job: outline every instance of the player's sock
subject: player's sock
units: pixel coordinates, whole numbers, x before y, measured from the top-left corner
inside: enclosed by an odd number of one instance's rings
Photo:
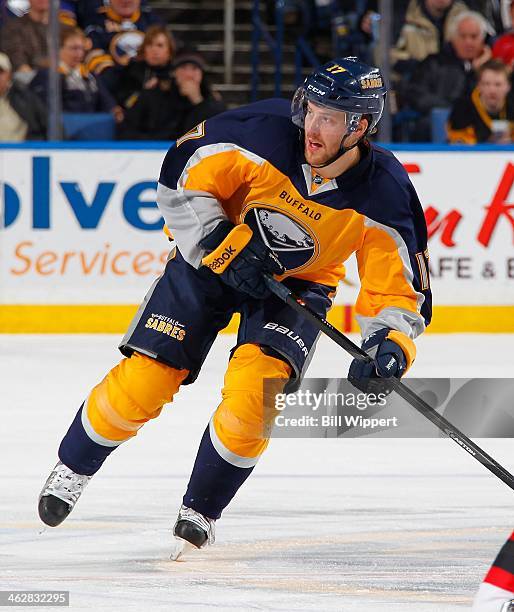
[[[110,441],[105,439],[104,444],[94,441],[90,436],[86,430],[84,421],[86,417],[84,416],[85,405],[82,404],[61,443],[58,452],[59,459],[76,473],[91,476],[97,472],[109,454],[117,448],[121,442]]]
[[[193,469],[183,501],[184,506],[191,508],[211,519],[218,519],[224,509],[232,499],[237,491],[252,472],[254,465],[250,467],[238,467],[222,458],[214,446],[211,437],[210,431],[212,427],[212,421],[210,426],[206,428],[201,441]]]

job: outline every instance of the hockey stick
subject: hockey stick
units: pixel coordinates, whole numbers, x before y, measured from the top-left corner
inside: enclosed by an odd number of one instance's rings
[[[441,431],[455,442],[510,487],[514,491],[514,476],[471,440],[461,432],[407,386],[397,378],[391,380],[393,388],[402,398],[436,426]],[[265,281],[270,291],[311,322],[321,331],[349,353],[352,357],[364,361],[371,362],[372,360],[363,350],[309,307],[301,298],[297,296],[284,285],[266,273]]]

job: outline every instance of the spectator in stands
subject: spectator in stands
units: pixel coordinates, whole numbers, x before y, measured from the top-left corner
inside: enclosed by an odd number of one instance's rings
[[[478,71],[478,82],[477,86],[470,95],[458,99],[453,106],[448,125],[448,136],[450,143],[474,144],[479,143],[490,143],[507,144],[514,141],[514,107],[513,100],[508,95],[511,88],[509,70],[504,63],[497,59],[491,59],[483,64]]]
[[[109,112],[116,113],[116,103],[110,94],[94,75],[88,72],[83,63],[87,41],[83,31],[75,27],[63,27],[60,33],[60,60],[59,71],[61,79],[62,105],[63,112],[80,113]],[[48,97],[48,69],[41,69],[36,75],[29,86],[46,104]]]
[[[18,142],[26,140],[40,140],[45,138],[46,132],[46,110],[42,102],[23,85],[12,80],[12,66],[7,54],[0,53],[0,141]]]
[[[418,63],[430,55],[438,53],[449,39],[449,25],[454,17],[467,10],[467,6],[459,0],[411,0],[405,15],[405,21],[397,41],[391,52],[391,62],[396,73],[410,75]]]
[[[21,17],[8,19],[2,29],[2,49],[9,57],[13,66],[13,70],[19,75],[24,82],[29,82],[36,70],[48,65],[47,48],[47,32],[49,0],[30,0],[30,10]]]
[[[143,90],[125,114],[125,119],[120,127],[119,138],[126,140],[173,140],[179,137],[202,121],[224,110],[225,106],[218,96],[212,92],[205,75],[205,64],[203,58],[194,52],[177,56],[174,66],[174,77],[158,79],[155,86]]]
[[[174,76],[179,92],[185,102],[186,111],[179,128],[179,135],[184,134],[202,121],[225,110],[225,105],[218,94],[212,90],[205,75],[206,67],[204,60],[199,54],[183,52],[176,59],[174,66]]]
[[[86,58],[86,63],[89,70],[102,79],[110,91],[115,94],[118,84],[122,68],[126,66],[131,59],[135,57],[143,41],[144,33],[150,25],[161,22],[158,18],[149,11],[141,12],[141,0],[110,0],[109,6],[97,8],[85,30],[86,35],[91,39],[92,47]]]
[[[492,50],[493,57],[501,59],[506,65],[510,66],[511,69],[514,68],[514,0],[511,1],[509,9],[510,13],[510,21],[511,25],[510,30],[505,33],[496,40]]]
[[[131,107],[143,89],[152,89],[158,85],[159,79],[169,82],[172,69],[172,63],[175,53],[175,42],[165,25],[152,25],[147,30],[141,46],[136,56],[121,73],[116,93],[116,98],[122,107]]]
[[[415,127],[412,140],[417,141],[430,141],[430,111],[436,107],[450,107],[457,98],[469,94],[475,86],[477,81],[476,72],[481,65],[491,57],[491,50],[485,43],[487,24],[483,16],[476,12],[466,11],[455,16],[450,23],[449,32],[450,41],[439,53],[430,55],[417,66],[410,81],[405,87],[405,97],[410,108],[419,112],[421,116]]]

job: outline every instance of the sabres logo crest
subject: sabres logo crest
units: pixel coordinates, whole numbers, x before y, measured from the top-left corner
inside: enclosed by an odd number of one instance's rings
[[[249,208],[243,218],[244,223],[248,224],[256,235],[260,235],[263,241],[277,256],[288,271],[296,270],[304,267],[313,260],[318,251],[317,241],[307,228],[303,224],[280,211],[271,208],[258,206]]]

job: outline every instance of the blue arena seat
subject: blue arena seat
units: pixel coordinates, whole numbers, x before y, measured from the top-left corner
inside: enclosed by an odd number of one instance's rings
[[[83,140],[87,141],[108,140],[113,140],[115,136],[115,123],[111,113],[62,113],[64,132],[64,136],[66,140]]]

